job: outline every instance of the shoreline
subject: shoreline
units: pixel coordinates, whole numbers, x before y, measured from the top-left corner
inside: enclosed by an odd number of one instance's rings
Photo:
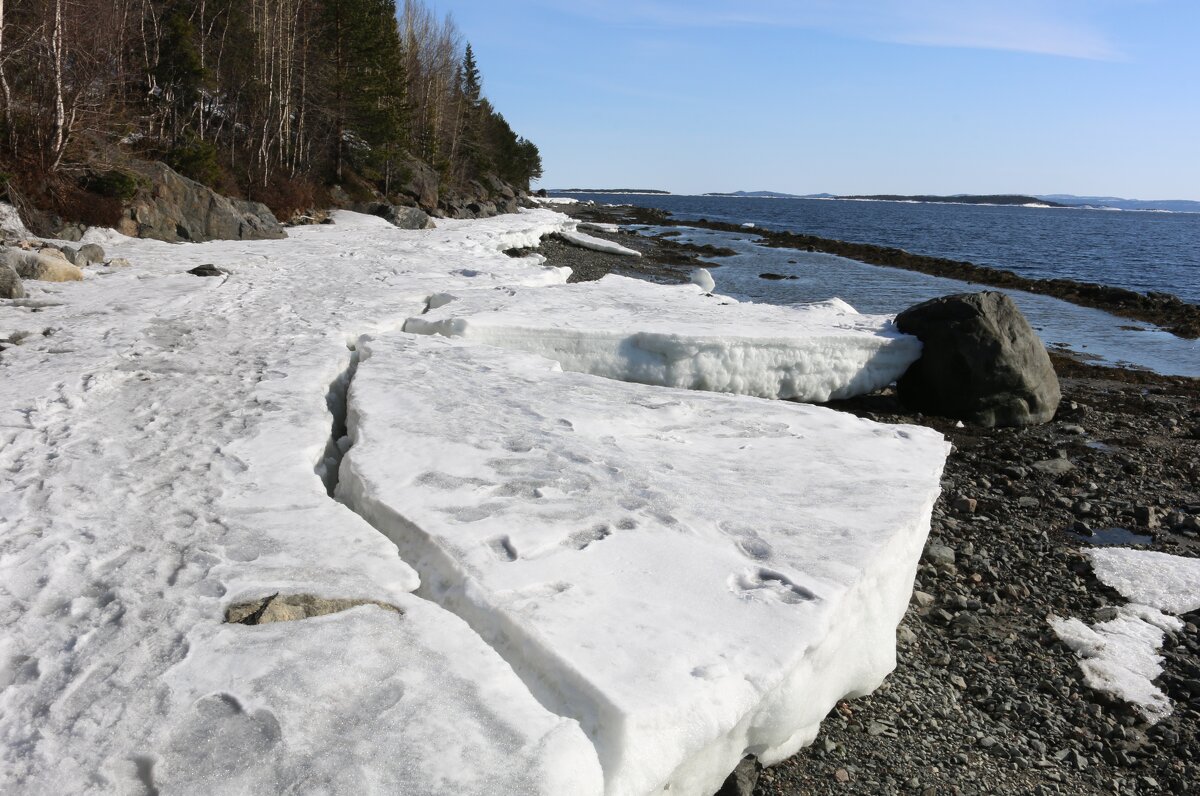
[[[1125,601],[1095,578],[1084,551],[1109,528],[1125,528],[1151,540],[1143,549],[1200,556],[1200,388],[1200,380],[1096,364],[1050,349],[1064,395],[1057,416],[1048,425],[987,430],[909,411],[898,403],[893,389],[826,406],[885,423],[910,423],[934,428],[953,443],[912,600],[897,633],[897,668],[872,695],[842,702],[824,719],[814,743],[769,769],[749,763],[741,770],[759,775],[755,786],[721,793],[785,796],[831,791],[866,796],[881,794],[1113,794],[1188,793],[1200,779],[1200,752],[1190,740],[1200,736],[1200,611],[1183,616],[1184,630],[1168,634],[1162,651],[1164,674],[1155,681],[1174,703],[1174,714],[1154,726],[1146,724],[1133,709],[1087,687],[1076,656],[1053,634],[1048,617],[1075,617],[1092,624]],[[655,279],[667,273],[684,282],[692,268],[706,266],[701,250],[676,263],[687,244],[633,234],[597,234],[644,252],[637,260],[562,245],[549,252],[553,265],[582,266],[587,278],[599,278],[606,270]],[[1056,469],[1041,463],[1064,459]]]
[[[916,254],[898,248],[850,242],[793,232],[784,232],[702,219],[692,221],[677,219],[668,211],[624,205],[617,206],[581,205],[555,206],[561,212],[588,221],[613,221],[619,217],[623,223],[697,228],[753,236],[764,246],[830,254],[869,264],[906,270],[994,287],[1013,289],[1056,298],[1084,307],[1101,310],[1117,316],[1153,324],[1183,339],[1200,339],[1200,306],[1166,293],[1142,294],[1128,289],[1065,279],[1031,279],[1009,271],[962,261]]]

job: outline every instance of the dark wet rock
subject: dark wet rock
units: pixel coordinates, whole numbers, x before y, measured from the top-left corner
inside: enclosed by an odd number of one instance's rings
[[[794,280],[799,278],[794,275],[787,275],[769,272],[759,274],[759,278],[766,280],[776,281],[781,280]]]
[[[757,784],[763,767],[754,756],[747,756],[729,776],[715,796],[753,796]]]
[[[203,264],[187,271],[189,274],[200,277],[218,277],[225,276],[225,272],[214,265],[210,264]]]
[[[897,316],[896,325],[903,332],[919,337],[924,347],[921,357],[898,382],[900,401],[919,411],[965,420],[984,427],[1036,425],[1052,420],[1061,397],[1058,380],[1044,345],[1006,293],[986,292],[943,297],[913,307]]]

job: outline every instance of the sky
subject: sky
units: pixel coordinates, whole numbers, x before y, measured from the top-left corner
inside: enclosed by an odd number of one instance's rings
[[[487,95],[517,131],[539,145],[545,169],[542,187],[650,188],[682,193],[745,190],[849,194],[1049,193],[1200,200],[1200,0],[594,0],[429,0],[437,11],[451,14],[478,56]]]

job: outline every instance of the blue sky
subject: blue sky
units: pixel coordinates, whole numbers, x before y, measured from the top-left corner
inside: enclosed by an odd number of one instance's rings
[[[540,145],[547,187],[646,187],[685,193],[763,189],[799,193],[1064,193],[1200,200],[1200,2],[1194,0],[541,0],[431,0],[437,10],[450,13],[478,54],[487,94],[518,131]]]

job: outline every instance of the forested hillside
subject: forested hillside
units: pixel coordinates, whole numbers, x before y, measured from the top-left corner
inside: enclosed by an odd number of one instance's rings
[[[517,135],[483,95],[481,74],[472,51],[449,17],[442,19],[416,0],[323,0],[0,0],[0,101],[3,105],[0,157],[10,195],[18,201],[93,223],[103,223],[138,186],[135,176],[121,166],[130,159],[163,160],[182,174],[231,195],[264,202],[282,217],[327,202],[329,187],[340,184],[338,195],[362,200],[405,195],[426,205],[448,195],[481,196],[502,181],[522,189],[542,172],[537,146]]]

